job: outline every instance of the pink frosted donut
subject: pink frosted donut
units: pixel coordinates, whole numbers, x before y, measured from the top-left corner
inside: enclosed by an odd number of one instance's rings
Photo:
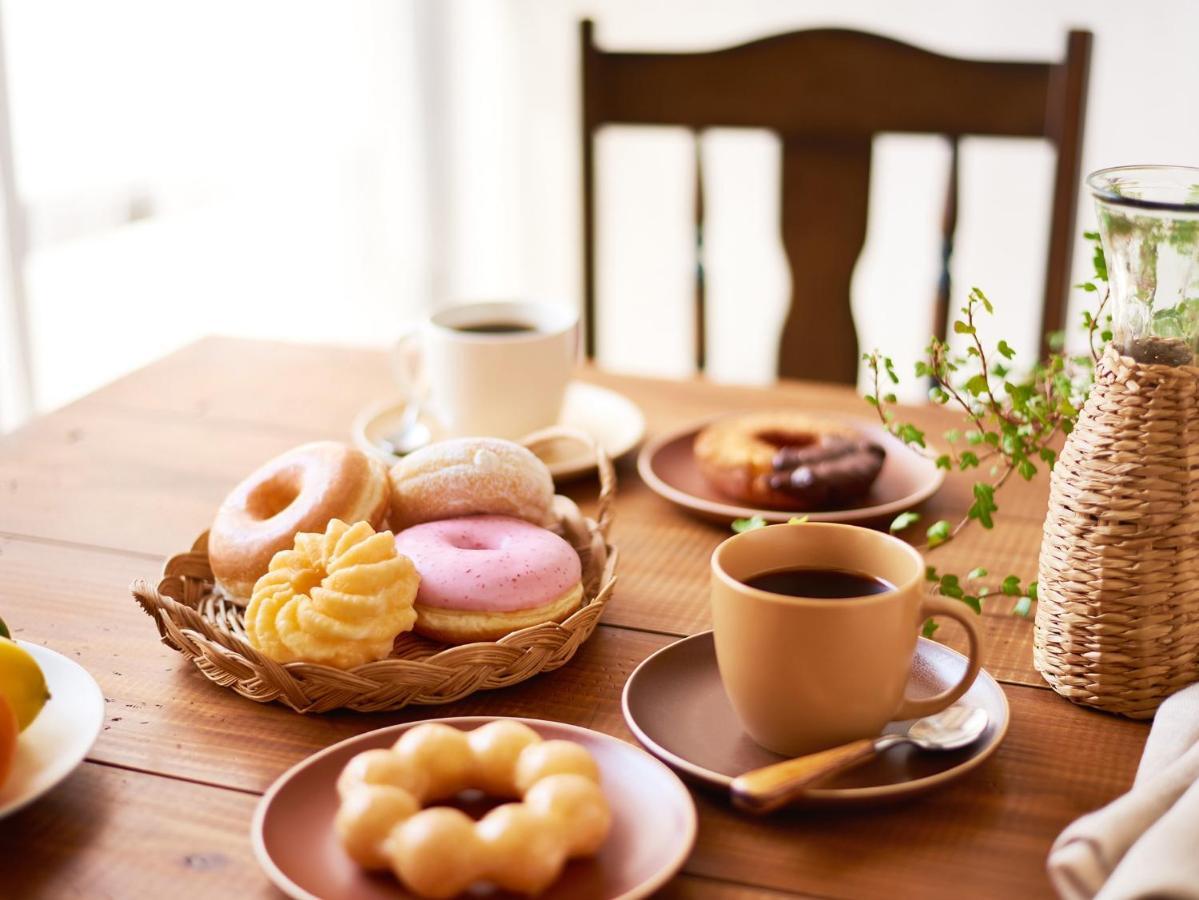
[[[422,579],[414,607],[417,613],[416,632],[447,643],[494,640],[515,630],[549,621],[560,621],[578,608],[582,599],[580,556],[555,533],[517,518],[482,515],[427,522],[401,531],[395,539],[398,552],[411,559]]]

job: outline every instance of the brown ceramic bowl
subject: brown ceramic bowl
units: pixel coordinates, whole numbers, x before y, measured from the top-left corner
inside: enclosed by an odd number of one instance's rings
[[[696,462],[692,447],[696,436],[709,422],[695,424],[655,439],[644,446],[638,458],[638,472],[649,488],[667,500],[704,518],[726,524],[737,518],[760,516],[770,523],[787,522],[792,516],[805,515],[813,522],[865,523],[888,519],[923,502],[937,492],[946,474],[930,460],[918,454],[876,422],[848,417],[826,416],[851,427],[884,448],[886,456],[881,472],[865,497],[852,507],[811,512],[776,510],[747,506],[720,493],[704,478]]]
[[[581,744],[593,755],[601,771],[604,791],[613,811],[613,828],[596,858],[571,861],[558,881],[540,897],[546,900],[608,900],[645,897],[668,881],[687,859],[696,835],[696,812],[688,790],[666,766],[633,745],[601,733],[560,723],[519,718],[546,739],[567,739]],[[384,728],[351,738],[310,756],[277,779],[259,803],[251,830],[255,855],[271,881],[290,897],[308,900],[393,900],[412,897],[390,873],[366,873],[343,852],[331,827],[338,803],[335,780],[348,760],[363,750],[391,746],[402,732],[422,722],[412,722]],[[496,717],[466,717],[432,720],[467,731],[492,721]],[[475,804],[460,806],[476,816],[495,804]],[[508,894],[493,892],[488,897],[501,898]]]
[[[717,665],[712,631],[685,638],[648,657],[627,680],[622,699],[625,720],[641,744],[690,780],[727,794],[734,777],[780,761],[785,758],[759,746],[745,734],[724,691]],[[1007,731],[1010,713],[1005,693],[989,674],[982,670],[960,702],[988,710],[989,726],[975,743],[961,750],[933,753],[907,746],[891,749],[867,763],[833,777],[808,791],[797,806],[861,805],[901,799],[935,788],[974,769],[997,750]],[[919,638],[907,691],[913,697],[932,696],[960,679],[967,664],[966,657],[934,641]],[[883,732],[905,731],[910,722],[889,722]]]

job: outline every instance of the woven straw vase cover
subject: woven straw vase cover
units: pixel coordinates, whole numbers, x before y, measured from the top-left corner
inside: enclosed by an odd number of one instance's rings
[[[1052,473],[1050,498],[1040,557],[1033,654],[1036,667],[1057,692],[1078,703],[1135,718],[1150,718],[1164,697],[1199,678],[1199,368],[1139,363],[1108,346],[1096,367],[1096,383]]]
[[[561,623],[549,622],[516,631],[495,642],[480,642],[454,646],[440,644],[410,633],[398,637],[391,657],[346,670],[306,662],[277,663],[259,652],[246,641],[241,608],[216,592],[207,556],[207,531],[199,537],[190,551],[169,558],[157,587],[138,580],[130,587],[136,601],[154,620],[163,643],[187,657],[208,680],[258,702],[280,702],[300,713],[324,712],[344,708],[365,712],[396,710],[408,705],[432,705],[453,702],[478,691],[509,686],[563,666],[594,631],[615,584],[616,549],[607,543],[616,478],[609,457],[581,433],[555,427],[524,439],[531,448],[544,441],[583,440],[594,447],[600,488],[594,519],[582,515],[573,501],[560,495],[554,498],[555,531],[577,550],[582,564],[584,604]]]

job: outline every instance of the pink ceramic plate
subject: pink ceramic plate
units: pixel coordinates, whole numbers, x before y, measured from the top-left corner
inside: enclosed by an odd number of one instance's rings
[[[878,479],[860,503],[850,508],[809,512],[781,511],[744,506],[718,492],[700,473],[692,451],[694,438],[707,422],[694,425],[658,438],[645,445],[638,457],[638,472],[651,490],[673,503],[706,518],[726,524],[734,519],[760,516],[768,522],[785,522],[795,515],[807,515],[812,522],[864,522],[889,518],[928,499],[940,488],[946,473],[906,446],[877,423],[855,418],[829,416],[850,425],[886,450],[886,458]]]
[[[547,900],[606,900],[647,897],[675,874],[689,855],[696,833],[696,812],[688,790],[666,766],[638,748],[605,734],[551,721],[518,718],[545,738],[572,740],[585,746],[597,761],[614,816],[611,832],[596,858],[570,862],[559,880],[541,896]],[[411,897],[390,873],[368,874],[351,861],[341,848],[331,827],[338,803],[335,780],[348,760],[363,750],[390,746],[402,732],[422,722],[411,722],[377,730],[343,741],[311,756],[282,775],[259,802],[252,828],[254,852],[270,880],[290,897],[306,900],[392,900]],[[467,731],[491,721],[496,717],[430,719]],[[486,810],[475,805],[461,807],[479,815]],[[487,896],[496,898],[508,895],[491,892]]]

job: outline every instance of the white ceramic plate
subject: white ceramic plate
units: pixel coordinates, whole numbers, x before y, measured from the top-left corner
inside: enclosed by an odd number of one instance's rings
[[[645,435],[645,419],[637,405],[620,393],[581,381],[573,381],[568,384],[558,425],[582,431],[598,443],[613,460],[634,451]],[[393,463],[396,458],[380,446],[379,439],[395,430],[403,415],[406,401],[400,399],[378,404],[363,411],[353,424],[353,440],[358,447]],[[564,481],[585,475],[595,470],[595,455],[583,442],[562,439],[540,444],[536,450],[556,481]],[[438,429],[435,422],[425,418],[436,439]]]
[[[104,720],[104,700],[102,692],[92,676],[75,662],[49,649],[23,641],[16,642],[31,654],[44,673],[51,697],[35,720],[19,736],[15,761],[7,780],[0,789],[0,818],[19,810],[58,784],[80,764],[95,742]]]

